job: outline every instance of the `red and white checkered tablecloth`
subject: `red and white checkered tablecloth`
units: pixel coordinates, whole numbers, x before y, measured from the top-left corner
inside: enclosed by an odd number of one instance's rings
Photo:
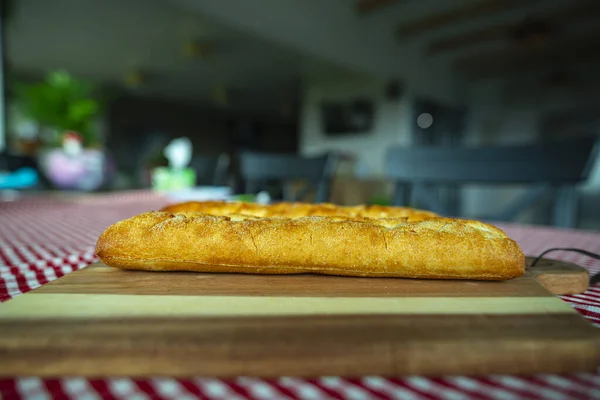
[[[431,398],[454,399],[518,399],[527,398],[570,399],[600,399],[600,373],[597,374],[543,375],[526,377],[514,376],[493,376],[479,377],[455,376],[432,379],[417,376],[403,377],[385,377],[371,376],[346,379],[335,377],[324,377],[309,380],[290,377],[275,379],[263,379],[248,377],[226,380],[204,377],[189,379],[178,379],[151,377],[144,379],[117,377],[110,379],[87,379],[79,377],[67,377],[60,379],[42,379],[35,377],[0,377],[0,399],[24,398],[31,399],[155,399],[295,399],[368,399],[375,398],[406,399]],[[161,207],[167,203],[166,199],[144,191],[83,197],[78,199],[39,197],[23,198],[13,202],[0,202],[0,301],[8,300],[95,261],[94,245],[101,232],[112,223],[144,211]],[[593,232],[502,224],[502,228],[519,243],[527,255],[537,255],[550,247],[576,247],[600,254],[600,232]],[[600,328],[600,285],[591,288],[584,294],[561,297]],[[592,272],[600,272],[600,263],[575,253],[555,252],[550,257],[573,262],[587,268]]]

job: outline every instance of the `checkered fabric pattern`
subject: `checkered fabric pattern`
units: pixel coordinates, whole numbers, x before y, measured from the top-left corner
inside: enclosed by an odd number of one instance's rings
[[[594,374],[519,376],[494,376],[478,377],[456,376],[433,379],[416,376],[398,378],[371,376],[349,379],[337,377],[322,377],[310,380],[291,377],[264,379],[248,377],[226,380],[204,377],[189,379],[177,379],[153,377],[146,379],[130,379],[122,376],[109,379],[87,379],[79,377],[67,377],[60,379],[42,379],[35,377],[0,377],[0,399],[100,399],[233,399],[429,399],[524,399],[546,398],[551,399],[600,399],[600,373]],[[94,245],[101,232],[112,223],[144,211],[161,208],[168,200],[145,190],[115,194],[80,197],[76,199],[60,198],[25,198],[12,202],[0,202],[0,301],[5,301],[96,261]],[[527,255],[537,255],[550,247],[576,247],[600,254],[600,233],[505,224],[497,224],[520,244]],[[582,294],[561,297],[600,329],[600,284]],[[555,252],[550,257],[575,263],[589,269],[592,273],[600,271],[600,263],[577,253]]]

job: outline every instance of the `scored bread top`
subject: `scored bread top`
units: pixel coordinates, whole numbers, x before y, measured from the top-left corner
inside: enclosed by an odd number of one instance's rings
[[[458,235],[475,234],[485,239],[508,239],[506,233],[497,227],[479,221],[444,217],[440,216],[415,220],[411,220],[411,216],[399,217],[387,217],[373,218],[369,217],[337,215],[333,216],[316,215],[302,216],[278,216],[260,217],[248,214],[234,213],[226,215],[220,215],[205,213],[197,211],[189,211],[173,212],[161,210],[159,214],[169,216],[152,229],[160,229],[161,224],[168,224],[181,222],[192,223],[202,221],[210,221],[214,223],[241,223],[240,227],[245,223],[282,224],[290,223],[294,221],[298,224],[307,223],[318,224],[333,223],[370,225],[391,230],[400,231],[421,232],[432,231],[439,234],[443,232]],[[149,212],[153,214],[157,212]]]
[[[216,201],[200,202],[191,201],[167,206],[161,210],[172,213],[189,212],[199,212],[205,214],[220,216],[243,215],[264,218],[289,218],[294,219],[312,216],[335,217],[356,220],[385,218],[404,219],[409,222],[426,220],[440,217],[437,213],[406,207],[393,207],[373,205],[341,206],[328,203],[313,204],[305,203],[293,203],[285,202],[268,205],[264,205],[253,203]]]

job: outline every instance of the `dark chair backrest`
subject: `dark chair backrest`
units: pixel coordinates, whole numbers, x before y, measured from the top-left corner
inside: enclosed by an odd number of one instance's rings
[[[216,156],[194,156],[190,163],[190,167],[194,169],[196,174],[196,185],[215,186],[227,186],[229,177],[230,159],[227,154],[223,154]]]
[[[598,145],[596,137],[581,137],[576,139],[542,143],[537,145],[482,147],[411,147],[390,149],[387,155],[385,168],[387,176],[396,183],[393,202],[396,205],[408,205],[416,198],[426,204],[428,208],[441,214],[456,215],[457,210],[456,206],[440,200],[432,185],[487,184],[529,184],[531,190],[516,199],[503,210],[488,218],[506,221],[515,219],[522,211],[535,205],[537,201],[548,195],[555,197],[553,222],[555,226],[574,226],[576,215],[576,198],[575,185],[587,179],[595,161]]]
[[[325,202],[329,200],[330,181],[336,166],[336,156],[329,154],[313,157],[305,157],[293,154],[271,153],[251,152],[247,151],[240,154],[240,173],[246,184],[246,193],[256,193],[259,187],[270,181],[280,182],[285,185],[295,181],[306,181],[308,185],[293,196],[288,190],[284,195],[284,201],[301,201],[312,188],[316,189],[314,202]]]
[[[428,183],[530,183],[543,182],[555,184],[582,182],[587,178],[591,169],[596,142],[595,136],[536,145],[449,148],[445,147],[410,147],[389,149],[386,160],[386,173],[388,177],[397,181]]]

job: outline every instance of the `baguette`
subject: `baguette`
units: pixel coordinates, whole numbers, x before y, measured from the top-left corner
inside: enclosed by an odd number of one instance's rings
[[[498,228],[476,221],[434,217],[410,221],[411,216],[378,218],[365,217],[361,215],[341,216],[259,217],[245,214],[213,215],[193,211],[173,212],[163,210],[144,213],[116,223],[103,232],[97,243],[96,252],[101,261],[110,266],[134,270],[280,274],[312,273],[349,276],[494,280],[506,280],[521,276],[525,268],[524,254],[516,243]]]

